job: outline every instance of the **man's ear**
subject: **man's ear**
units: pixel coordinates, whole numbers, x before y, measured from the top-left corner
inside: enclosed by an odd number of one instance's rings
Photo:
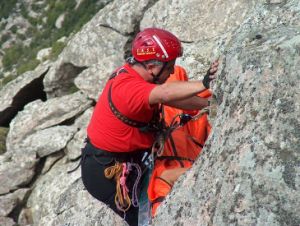
[[[151,69],[153,69],[157,66],[156,65],[152,63],[149,63],[146,65],[147,69],[153,70]]]
[[[152,63],[150,63],[146,65],[147,70],[151,72],[158,66]]]

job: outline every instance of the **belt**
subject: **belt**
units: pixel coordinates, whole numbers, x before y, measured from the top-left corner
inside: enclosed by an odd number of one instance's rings
[[[85,155],[90,155],[108,157],[115,158],[116,160],[123,161],[129,161],[134,160],[140,162],[142,159],[145,154],[145,152],[149,153],[150,152],[150,148],[148,149],[142,149],[129,152],[111,152],[106,150],[100,149],[96,147],[91,143],[89,138],[87,138],[86,141],[86,147],[82,150],[82,154]]]
[[[82,150],[81,158],[79,164],[73,169],[67,172],[71,173],[78,169],[78,168],[84,160],[86,156],[101,157],[106,158],[110,158],[117,161],[124,162],[132,162],[139,163],[139,164],[143,163],[143,159],[145,158],[145,154],[146,152],[148,157],[151,150],[150,149],[143,149],[130,152],[111,152],[97,148],[91,143],[89,138],[86,138],[85,141],[86,145]]]

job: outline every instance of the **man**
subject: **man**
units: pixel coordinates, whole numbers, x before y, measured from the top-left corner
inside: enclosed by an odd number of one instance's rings
[[[124,65],[116,70],[108,81],[98,101],[87,129],[88,139],[82,155],[82,179],[87,191],[97,199],[105,203],[131,225],[137,225],[138,219],[138,206],[137,195],[143,168],[142,158],[145,152],[149,152],[159,129],[159,105],[162,104],[182,109],[201,109],[208,105],[208,101],[196,95],[207,88],[211,80],[215,78],[214,74],[217,69],[217,63],[213,64],[211,69],[203,81],[196,81],[190,82],[178,81],[170,83],[164,83],[173,72],[176,58],[182,56],[182,49],[181,44],[177,37],[165,30],[156,28],[149,28],[138,33],[132,44],[132,58]]]

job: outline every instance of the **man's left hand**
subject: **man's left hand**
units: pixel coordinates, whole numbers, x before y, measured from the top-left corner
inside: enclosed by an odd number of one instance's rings
[[[205,86],[206,89],[210,88],[210,82],[215,79],[216,79],[216,77],[215,73],[217,72],[219,64],[218,60],[215,60],[211,65],[208,71],[207,70],[207,74],[204,77],[203,81],[202,81],[204,86]]]

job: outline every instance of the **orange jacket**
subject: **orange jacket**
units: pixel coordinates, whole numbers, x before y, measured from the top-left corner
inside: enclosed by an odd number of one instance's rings
[[[150,178],[148,189],[148,197],[152,205],[152,216],[154,216],[157,208],[159,205],[170,191],[173,185],[166,180],[160,176],[165,172],[170,171],[173,178],[177,179],[186,169],[190,168],[193,162],[200,153],[205,142],[210,132],[211,128],[207,119],[207,114],[205,114],[196,120],[189,121],[188,123],[172,132],[171,137],[166,141],[162,157],[158,157],[155,162],[151,177]],[[164,106],[164,116],[166,124],[169,125],[175,116],[182,113],[197,114],[198,111],[185,111],[171,107]],[[167,82],[178,80],[187,81],[188,79],[185,70],[181,67],[175,66],[174,74],[171,75]],[[209,90],[205,90],[198,95],[207,99],[211,94]]]

